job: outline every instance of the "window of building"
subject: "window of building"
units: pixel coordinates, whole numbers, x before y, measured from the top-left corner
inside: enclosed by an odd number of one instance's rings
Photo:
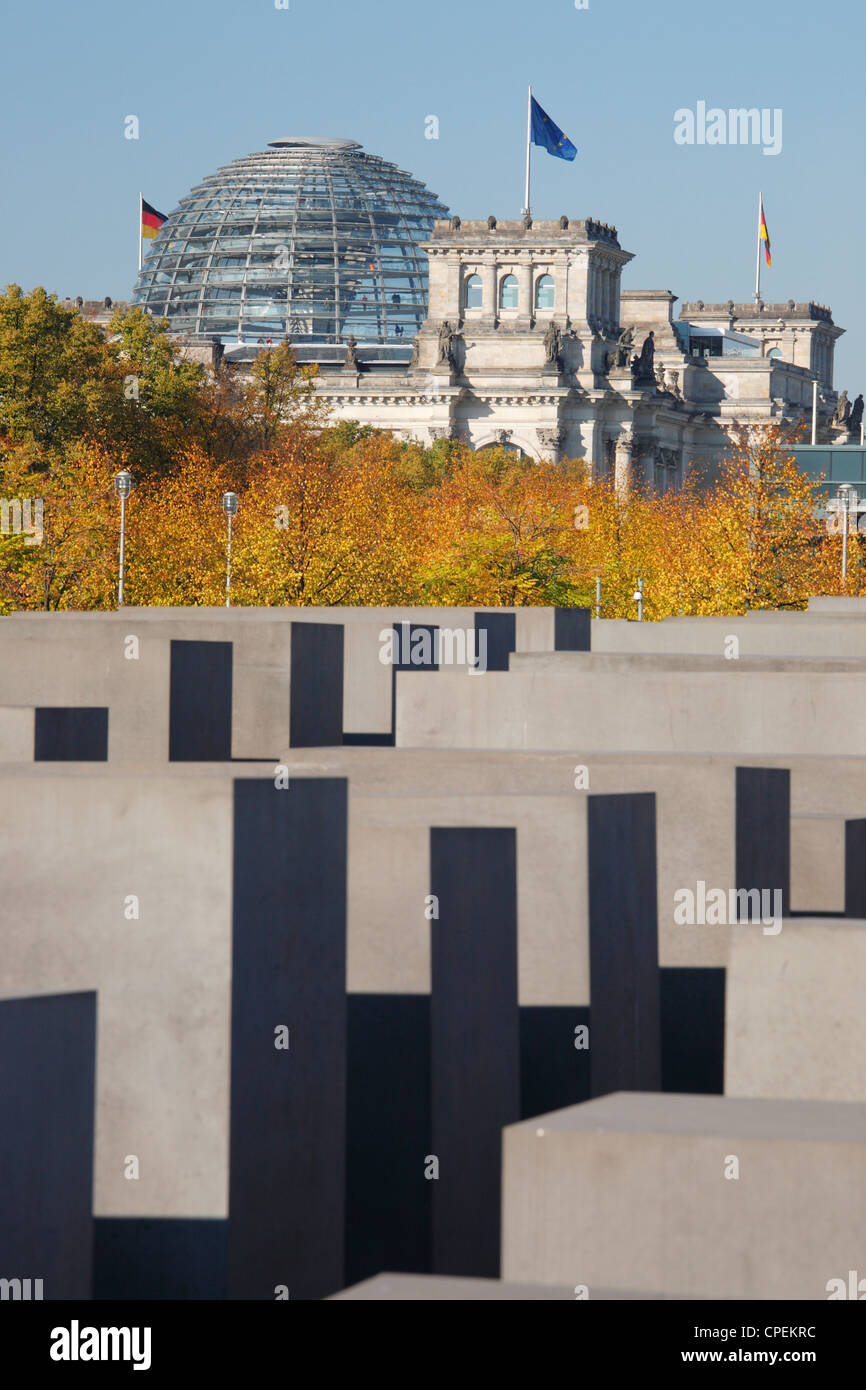
[[[535,305],[536,309],[552,310],[554,306],[554,279],[549,275],[545,274],[540,276],[536,283]]]
[[[476,309],[482,307],[482,281],[479,275],[473,274],[466,279],[464,293],[464,307],[467,309]]]
[[[508,310],[517,309],[518,305],[518,286],[516,277],[512,275],[508,275],[503,278],[500,287],[500,308]]]

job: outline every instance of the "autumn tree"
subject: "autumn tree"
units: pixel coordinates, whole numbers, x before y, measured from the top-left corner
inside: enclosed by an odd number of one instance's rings
[[[0,535],[0,609],[84,609],[113,606],[118,533],[117,510],[112,488],[113,465],[96,445],[72,446],[48,468],[35,468],[31,444],[7,445],[0,455],[0,498],[15,498],[20,508],[26,500],[32,521],[38,515],[38,532]]]
[[[422,582],[428,602],[451,605],[478,603],[506,605],[541,604],[567,605],[578,600],[578,589],[573,557],[575,538],[575,505],[581,498],[587,470],[581,462],[558,465],[539,464],[499,448],[476,453],[463,446],[449,472],[428,495],[426,507],[428,551]]]
[[[691,490],[683,500],[683,531],[690,563],[681,573],[681,591],[690,611],[736,613],[759,608],[803,608],[812,589],[815,547],[821,544],[823,534],[815,517],[816,498],[813,479],[801,471],[792,455],[788,438],[777,424],[740,428],[732,453],[722,461],[719,481],[704,494]]]

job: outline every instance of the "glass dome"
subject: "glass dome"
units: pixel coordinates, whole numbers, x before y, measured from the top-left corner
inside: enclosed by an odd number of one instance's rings
[[[342,360],[342,344],[351,334],[360,345],[381,345],[372,356],[406,356],[397,350],[410,345],[427,311],[427,259],[419,244],[427,240],[434,220],[449,212],[421,182],[348,140],[283,139],[271,142],[266,150],[240,158],[213,174],[181,200],[153,241],[139,274],[132,302],[169,321],[173,332],[234,343],[275,342],[288,335],[294,345],[314,350],[299,355]]]

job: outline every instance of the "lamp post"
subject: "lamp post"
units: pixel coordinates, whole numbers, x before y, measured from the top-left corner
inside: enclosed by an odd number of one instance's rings
[[[633,595],[634,602],[637,604],[637,621],[643,622],[643,594],[644,582],[643,577],[639,577],[637,581],[637,588]]]
[[[126,502],[132,490],[133,482],[131,474],[126,470],[121,470],[114,477],[114,488],[120,499],[120,531],[117,608],[124,606],[125,544]]]
[[[239,501],[236,493],[229,491],[222,494],[221,505],[227,519],[226,584],[226,595],[225,606],[229,607],[231,603],[230,591],[231,587],[232,525],[234,516],[238,513]]]
[[[843,517],[842,582],[843,589],[847,587],[849,520],[852,503],[856,505],[858,498],[852,484],[845,483],[840,485],[837,498]]]

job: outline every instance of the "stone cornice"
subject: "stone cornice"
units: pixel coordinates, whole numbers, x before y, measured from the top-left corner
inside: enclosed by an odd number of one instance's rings
[[[702,316],[708,318],[724,317],[754,320],[758,322],[769,320],[790,319],[822,322],[834,327],[830,308],[811,302],[797,302],[790,300],[783,304],[759,302],[737,303],[730,301],[724,303],[686,302],[681,307],[681,317],[687,319],[691,316]]]

